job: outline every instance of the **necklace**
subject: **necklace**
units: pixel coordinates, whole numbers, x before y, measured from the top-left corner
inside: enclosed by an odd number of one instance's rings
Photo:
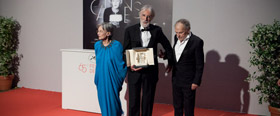
[[[101,47],[106,49],[107,48],[111,47],[113,42],[115,41],[109,40],[108,42],[104,44],[102,41]]]
[[[107,47],[111,42],[111,40],[107,40],[107,42],[103,41],[102,44],[103,42],[103,46]]]

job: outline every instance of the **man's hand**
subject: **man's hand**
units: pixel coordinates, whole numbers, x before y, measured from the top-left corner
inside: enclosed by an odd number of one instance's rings
[[[278,86],[280,86],[280,79],[278,79],[278,83],[277,81]]]
[[[133,65],[129,68],[131,68],[131,71],[138,71],[142,69],[142,67],[138,68],[134,68],[134,65]]]
[[[161,50],[163,49],[160,49],[159,55],[158,53],[159,58],[164,58],[165,57],[165,53]]]
[[[191,87],[192,90],[195,90],[198,86],[198,85],[193,83]]]
[[[172,69],[172,66],[170,65],[169,64],[166,68],[165,72],[168,73],[170,73]]]

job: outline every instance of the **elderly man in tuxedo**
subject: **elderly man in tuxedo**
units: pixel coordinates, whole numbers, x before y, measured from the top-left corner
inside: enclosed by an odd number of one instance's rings
[[[136,48],[138,47],[153,48],[154,61],[154,65],[143,68],[138,68],[131,66],[128,70],[128,78],[129,100],[129,116],[140,116],[140,101],[142,101],[141,106],[142,111],[141,112],[142,116],[152,116],[154,98],[155,94],[156,86],[158,79],[158,69],[157,50],[157,46],[159,42],[163,47],[165,49],[169,64],[167,67],[167,73],[171,70],[172,65],[169,63],[172,63],[172,58],[173,54],[171,45],[159,26],[157,26],[150,24],[155,15],[153,8],[149,5],[144,5],[141,9],[139,13],[140,23],[133,25],[129,27],[125,30],[124,45],[124,50]],[[140,93],[142,88],[142,94]]]
[[[204,64],[204,56],[203,47],[204,43],[202,39],[201,39],[190,31],[191,27],[189,21],[185,19],[181,19],[176,22],[175,26],[175,30],[176,34],[174,38],[174,44],[173,48],[174,52],[174,64],[172,74],[173,101],[174,108],[175,112],[174,111],[175,116],[183,116],[183,110],[185,110],[185,115],[188,116],[194,116],[195,98],[196,90],[199,85],[200,85],[203,72]]]

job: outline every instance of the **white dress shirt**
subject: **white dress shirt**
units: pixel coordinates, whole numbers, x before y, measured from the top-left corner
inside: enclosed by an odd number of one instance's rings
[[[188,42],[189,39],[191,35],[191,33],[189,33],[185,39],[181,42],[180,40],[177,40],[177,42],[175,46],[175,51],[176,61],[178,62],[185,47]]]
[[[147,47],[149,43],[151,36],[150,32],[148,31],[142,31],[141,33],[142,45],[143,47]],[[141,25],[140,30],[145,28],[143,27]]]

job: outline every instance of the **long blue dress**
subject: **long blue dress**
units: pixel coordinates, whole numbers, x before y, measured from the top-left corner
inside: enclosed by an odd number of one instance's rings
[[[123,82],[125,78],[126,74],[127,68],[124,61],[123,60],[123,48],[120,42],[116,41],[117,40],[112,40],[112,41],[109,45],[105,47],[102,43],[102,41],[99,41],[95,43],[96,65],[95,78],[95,82],[97,89],[99,103],[102,115],[103,116],[121,116],[123,113],[119,96],[119,92],[121,91]]]

